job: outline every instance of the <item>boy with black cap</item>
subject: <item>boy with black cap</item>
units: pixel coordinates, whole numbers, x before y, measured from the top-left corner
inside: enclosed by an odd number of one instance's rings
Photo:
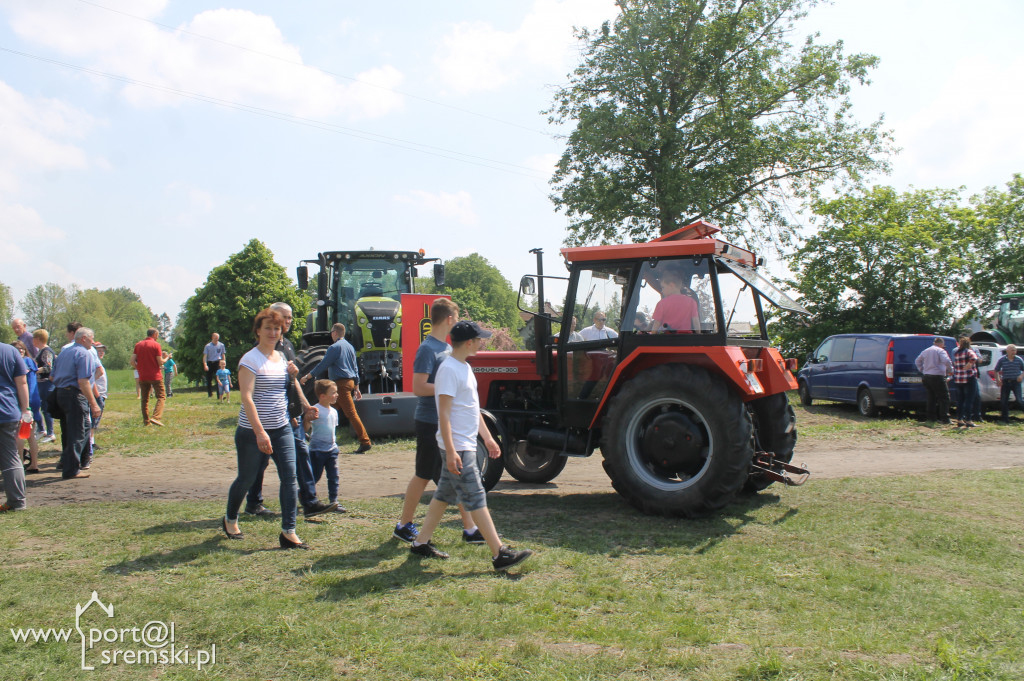
[[[502,544],[487,508],[485,492],[476,461],[476,439],[480,433],[492,459],[500,456],[500,450],[481,417],[475,376],[467,360],[478,352],[491,332],[482,329],[474,322],[460,321],[451,328],[452,354],[438,368],[434,383],[439,423],[437,439],[445,464],[417,540],[413,542],[410,551],[419,556],[445,559],[450,556],[435,547],[430,540],[448,504],[459,503],[469,512],[492,552],[492,563],[495,569],[501,571],[516,565],[533,554],[529,549],[517,550]]]

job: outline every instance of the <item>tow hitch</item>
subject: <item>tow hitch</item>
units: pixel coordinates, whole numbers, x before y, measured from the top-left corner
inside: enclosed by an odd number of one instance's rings
[[[811,474],[804,464],[797,466],[790,463],[777,460],[772,452],[757,452],[752,463],[752,472],[761,474],[773,481],[781,482],[789,486],[798,486],[804,484]],[[799,477],[793,478],[788,474],[792,474]]]

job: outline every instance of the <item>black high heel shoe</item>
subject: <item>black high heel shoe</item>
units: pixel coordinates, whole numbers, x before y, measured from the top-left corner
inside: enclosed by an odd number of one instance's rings
[[[224,532],[228,539],[235,540],[240,540],[244,538],[244,534],[240,531],[236,533],[231,533],[227,528],[226,517],[222,517],[222,527]]]
[[[303,549],[307,550],[311,548],[306,542],[294,542],[289,539],[282,533],[279,536],[279,541],[281,549]]]

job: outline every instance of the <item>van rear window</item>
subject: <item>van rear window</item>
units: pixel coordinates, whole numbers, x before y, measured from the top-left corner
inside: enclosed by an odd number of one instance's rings
[[[841,338],[835,338],[830,359],[831,362],[846,362],[852,360],[854,353],[855,338]]]
[[[880,364],[884,361],[884,357],[887,349],[887,343],[880,339],[874,338],[858,338],[853,352],[853,361],[858,362],[868,362],[876,364]]]

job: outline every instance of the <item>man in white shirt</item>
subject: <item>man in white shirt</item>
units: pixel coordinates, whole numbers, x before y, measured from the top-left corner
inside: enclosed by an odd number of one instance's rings
[[[585,341],[590,341],[617,338],[618,335],[616,331],[606,326],[607,317],[605,313],[598,311],[594,316],[594,324],[583,329],[579,333]]]

